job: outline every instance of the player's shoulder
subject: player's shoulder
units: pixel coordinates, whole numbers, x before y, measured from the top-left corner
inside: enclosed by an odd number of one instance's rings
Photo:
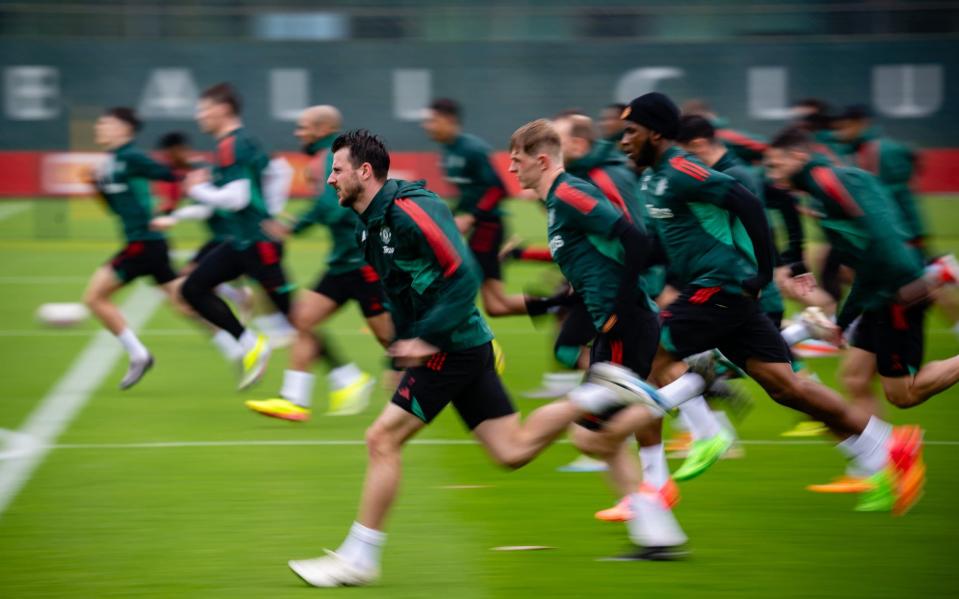
[[[473,154],[480,154],[485,155],[489,154],[492,150],[491,146],[483,139],[473,134],[467,133],[461,133],[459,137],[459,147],[463,152]]]
[[[590,182],[567,173],[561,176],[562,178],[556,186],[552,194],[559,203],[570,206],[583,213],[588,213],[595,207],[597,203],[605,201],[605,197],[600,189]]]
[[[397,227],[422,229],[424,227],[442,220],[447,217],[452,218],[447,204],[433,192],[415,183],[400,182],[398,190],[389,210],[391,222]]]
[[[217,146],[218,154],[221,159],[221,165],[226,166],[235,163],[246,163],[258,160],[262,160],[264,164],[269,161],[264,152],[260,141],[246,130],[241,128],[220,140]]]
[[[670,188],[675,192],[691,191],[704,186],[725,185],[732,184],[736,180],[729,175],[709,168],[692,155],[684,152],[678,152],[666,158],[660,170],[663,177],[667,179]]]

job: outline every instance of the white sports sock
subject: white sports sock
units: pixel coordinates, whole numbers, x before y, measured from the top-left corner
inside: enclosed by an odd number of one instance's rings
[[[692,433],[694,440],[704,439],[713,437],[721,431],[721,424],[710,409],[703,396],[700,395],[690,400],[685,402],[679,406],[680,413],[684,416],[690,426],[690,432]]]
[[[600,414],[613,407],[619,405],[618,398],[615,392],[603,386],[588,382],[581,384],[570,391],[567,395],[568,399],[579,408],[590,414]]]
[[[341,546],[337,549],[336,553],[345,560],[358,567],[365,569],[374,568],[379,566],[382,549],[387,537],[386,533],[368,528],[354,521],[347,537]]]
[[[259,317],[271,331],[288,331],[295,330],[285,314],[281,312],[275,312]]]
[[[243,304],[246,300],[246,295],[242,288],[235,287],[227,283],[222,283],[216,287],[215,290],[216,294],[235,304]]]
[[[790,347],[812,337],[811,333],[805,323],[800,322],[790,325],[781,331],[781,335],[785,341]]]
[[[149,352],[131,329],[126,328],[116,337],[123,346],[132,361],[146,361],[149,357]]]
[[[280,393],[281,397],[285,398],[297,405],[306,408],[310,408],[315,377],[312,373],[293,370],[284,370],[284,375],[283,384]]]
[[[241,347],[245,353],[250,351],[255,347],[257,340],[257,335],[249,329],[244,329],[244,330],[238,340]]]
[[[738,438],[735,429],[726,412],[721,410],[712,410],[712,413],[722,428],[735,438]]]
[[[212,341],[222,354],[228,361],[235,362],[241,359],[245,352],[237,340],[232,337],[227,331],[220,329],[212,336]]]
[[[705,390],[705,381],[701,375],[691,372],[686,372],[676,380],[669,384],[659,389],[658,392],[663,402],[663,409],[669,410],[677,407],[684,402],[702,394]]]
[[[362,371],[357,367],[355,363],[350,363],[330,370],[328,377],[332,391],[347,387],[357,381],[362,375]]]
[[[685,414],[680,410],[677,416],[671,423],[671,430],[678,432],[687,432],[691,433],[691,424],[689,420]]]
[[[656,489],[660,489],[667,483],[670,476],[663,444],[661,443],[653,446],[640,447],[639,451],[639,455],[642,465],[643,480]]]
[[[861,434],[851,436],[838,445],[838,449],[848,457],[856,462],[856,469],[869,476],[878,472],[886,466],[888,459],[888,453],[887,442],[892,431],[892,425],[872,416]]]

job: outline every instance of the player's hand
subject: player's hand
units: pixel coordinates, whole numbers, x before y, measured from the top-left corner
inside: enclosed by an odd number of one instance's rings
[[[408,367],[417,366],[425,362],[426,359],[440,351],[440,349],[421,339],[417,338],[395,341],[388,349],[388,354],[395,359],[396,364],[402,367]]]
[[[791,283],[794,293],[801,297],[814,291],[818,286],[815,277],[813,273],[807,272],[791,278]]]
[[[518,257],[517,253],[522,251],[522,243],[523,239],[517,235],[512,235],[503,245],[498,253],[498,258],[500,262],[502,262],[510,258],[514,259]]]
[[[177,222],[177,218],[170,216],[158,216],[151,219],[149,226],[150,230],[155,231],[164,231],[173,227]]]
[[[208,169],[196,169],[189,172],[184,179],[183,184],[185,189],[189,190],[193,187],[210,181],[210,173]]]
[[[472,214],[461,214],[454,217],[454,219],[456,226],[460,233],[464,235],[472,229],[475,223],[476,219]]]
[[[261,229],[270,237],[278,241],[283,241],[287,239],[291,233],[292,229],[290,226],[277,220],[271,219],[262,221],[261,225]]]

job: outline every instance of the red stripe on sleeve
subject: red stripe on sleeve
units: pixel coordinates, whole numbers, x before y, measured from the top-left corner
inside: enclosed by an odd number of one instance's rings
[[[824,166],[819,166],[811,169],[811,174],[817,185],[849,215],[855,217],[863,216],[863,211],[858,205],[849,193],[831,168]]]
[[[449,277],[454,274],[462,262],[462,258],[458,254],[452,244],[435,221],[415,202],[406,198],[396,199],[395,204],[411,218],[423,234],[442,268],[445,277]]]
[[[862,145],[856,153],[857,163],[858,167],[871,173],[878,175],[880,162],[879,159],[879,141],[871,141]]]
[[[627,219],[632,224],[633,220],[628,210],[623,198],[615,184],[609,175],[602,168],[595,168],[588,172],[589,178],[618,209]]]
[[[761,153],[767,149],[767,144],[736,131],[728,129],[720,129],[715,132],[717,137],[726,142],[747,148],[753,151]]]
[[[494,209],[499,202],[505,195],[505,191],[499,187],[490,187],[480,199],[477,206],[479,210],[488,211]]]
[[[691,162],[682,156],[675,156],[669,160],[670,165],[675,169],[700,181],[705,181],[709,175],[709,171]]]
[[[520,258],[522,260],[533,261],[552,262],[552,256],[548,248],[537,248],[525,248],[521,251]]]
[[[235,162],[235,137],[232,134],[219,142],[217,146],[216,157],[218,166],[223,167],[229,166]]]
[[[556,190],[556,197],[562,201],[584,214],[591,212],[598,202],[595,198],[573,187],[566,182],[562,182]]]

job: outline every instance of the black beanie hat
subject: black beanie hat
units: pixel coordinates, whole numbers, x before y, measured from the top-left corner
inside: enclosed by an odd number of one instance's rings
[[[657,92],[651,92],[635,98],[623,111],[620,119],[632,121],[660,134],[664,137],[671,140],[676,139],[679,127],[680,112],[677,106],[664,94]]]

